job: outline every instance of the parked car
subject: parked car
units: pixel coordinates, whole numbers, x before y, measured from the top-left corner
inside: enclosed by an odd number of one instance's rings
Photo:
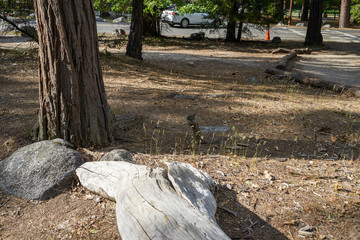
[[[167,22],[170,26],[179,25],[181,26],[179,27],[185,28],[191,25],[205,25],[220,26],[222,23],[222,19],[219,17],[215,18],[211,18],[208,13],[202,13],[180,14],[179,12],[169,9],[171,10],[164,10],[162,13],[161,17],[162,21]]]

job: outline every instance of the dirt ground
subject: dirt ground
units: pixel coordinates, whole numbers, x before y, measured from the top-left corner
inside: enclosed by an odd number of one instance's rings
[[[211,175],[219,183],[215,194],[219,208],[216,217],[221,227],[233,239],[360,239],[360,163],[357,159],[360,147],[360,108],[359,99],[346,94],[296,84],[290,79],[278,78],[265,74],[265,67],[275,64],[283,55],[272,55],[271,51],[279,45],[257,43],[229,44],[214,41],[194,42],[170,39],[153,39],[145,41],[143,62],[125,57],[122,49],[118,50],[102,48],[102,65],[109,104],[121,123],[121,127],[116,133],[112,145],[103,149],[89,149],[93,152],[90,156],[80,149],[87,161],[96,161],[105,153],[113,149],[123,148],[132,152],[136,163],[157,167],[165,161],[178,161],[187,162]],[[91,193],[75,182],[73,187],[59,196],[46,201],[31,201],[0,193],[0,239],[121,239],[116,227],[115,212],[115,203]],[[36,49],[20,47],[25,45],[0,38],[0,159],[4,159],[19,148],[31,143],[30,132],[37,119],[37,56]],[[186,120],[187,115],[195,114],[202,131],[203,142],[200,146],[194,143],[191,129]],[[302,43],[283,43],[282,47],[299,47]],[[333,50],[336,57],[336,49],[325,50],[327,55]],[[310,230],[302,231],[307,225]],[[320,49],[316,54],[323,54]]]

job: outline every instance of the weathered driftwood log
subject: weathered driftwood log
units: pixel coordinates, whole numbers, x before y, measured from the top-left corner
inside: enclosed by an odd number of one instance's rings
[[[110,162],[88,162],[78,168],[76,172],[82,185],[92,191],[116,200],[116,206],[117,224],[123,240],[153,239],[230,239],[221,229],[216,222],[214,217],[216,209],[215,199],[210,191],[212,180],[204,173],[184,163],[168,163],[169,173],[160,168],[154,169],[144,166],[123,162]]]
[[[286,70],[287,68],[287,64],[288,66],[289,61],[296,57],[298,55],[294,52],[291,52],[291,53],[283,57],[276,66],[276,68],[283,70]]]
[[[360,97],[360,88],[358,87],[351,86],[332,82],[319,79],[311,78],[305,78],[300,75],[302,74],[297,73],[293,73],[285,71],[272,67],[267,67],[266,69],[266,73],[267,73],[278,76],[279,77],[286,77],[294,79],[297,82],[302,84],[309,85],[313,87],[322,88],[335,91],[336,92],[346,92],[353,96]]]
[[[298,54],[311,54],[312,51],[309,48],[295,49],[277,48],[279,49],[275,49],[272,53],[272,54],[281,53],[289,53],[294,52]]]

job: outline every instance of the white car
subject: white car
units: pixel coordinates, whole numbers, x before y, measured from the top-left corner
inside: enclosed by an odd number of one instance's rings
[[[186,14],[182,15],[176,11],[170,10],[166,10],[162,12],[162,14],[161,19],[165,22],[166,22],[171,26],[173,26],[177,24],[181,26],[179,27],[185,28],[189,26],[190,25],[207,25],[220,26],[223,19],[219,18],[210,18],[208,13],[196,13]]]

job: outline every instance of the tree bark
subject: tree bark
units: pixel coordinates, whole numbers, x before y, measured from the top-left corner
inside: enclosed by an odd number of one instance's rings
[[[302,8],[301,17],[301,21],[308,21],[308,16],[309,4],[309,0],[303,0]]]
[[[310,19],[309,20],[305,42],[305,46],[317,45],[321,45],[323,42],[323,38],[321,32],[322,17],[323,5],[323,0],[312,0],[311,3]]]
[[[341,0],[341,6],[339,22],[339,28],[349,28],[350,26],[350,16],[351,0]]]
[[[58,138],[62,138],[78,146],[106,146],[112,141],[113,116],[107,102],[100,64],[98,50],[97,32],[93,5],[93,1],[65,0],[60,1],[40,0],[34,1],[39,41],[39,75],[40,79],[39,92],[39,101],[40,105],[39,116],[39,129],[38,136],[39,140]]]
[[[284,20],[284,0],[276,0],[275,3],[275,16],[274,16],[277,21],[279,21],[283,22]]]
[[[132,4],[132,20],[130,28],[129,38],[127,47],[126,51],[126,55],[134,58],[142,60],[142,47],[143,25],[143,0],[134,0]]]
[[[236,34],[235,36],[236,30],[236,14],[238,10],[237,5],[237,0],[232,0],[231,3],[231,8],[229,12],[229,21],[227,25],[226,40],[228,42],[235,42],[236,40]]]

